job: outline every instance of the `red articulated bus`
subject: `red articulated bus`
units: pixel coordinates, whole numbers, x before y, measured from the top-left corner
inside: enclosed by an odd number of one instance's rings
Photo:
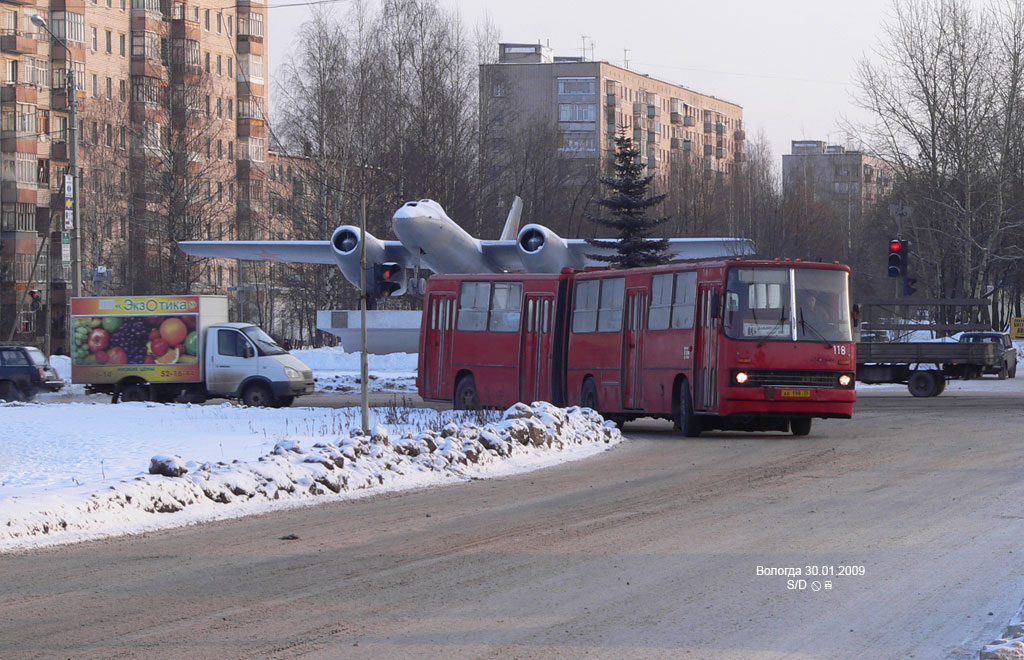
[[[566,270],[558,274],[508,273],[469,275],[435,275],[429,279],[421,328],[418,379],[419,394],[426,400],[453,402],[455,408],[506,407],[518,401],[587,406],[620,423],[641,417],[669,418],[689,437],[706,430],[791,431],[796,435],[809,434],[812,418],[850,418],[855,400],[855,358],[850,315],[849,268],[838,264],[738,259],[672,263],[650,268]]]

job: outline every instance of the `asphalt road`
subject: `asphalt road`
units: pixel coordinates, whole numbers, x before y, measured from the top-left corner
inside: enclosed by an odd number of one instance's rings
[[[627,426],[628,442],[598,457],[517,477],[481,481],[74,546],[0,556],[0,658],[391,658],[550,657],[767,659],[788,658],[975,658],[981,645],[999,635],[1024,598],[1024,452],[1020,439],[1024,394],[1023,378],[986,395],[948,392],[934,399],[911,399],[904,390],[862,394],[852,421],[817,421],[811,436],[715,433],[685,440],[653,420]],[[801,570],[808,586],[789,590],[786,576],[758,575],[758,567]],[[828,576],[806,576],[808,565]]]

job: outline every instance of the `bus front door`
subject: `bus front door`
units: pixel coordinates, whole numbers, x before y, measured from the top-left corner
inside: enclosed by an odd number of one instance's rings
[[[716,411],[718,403],[716,358],[717,354],[719,321],[717,317],[716,303],[718,298],[718,289],[713,285],[701,284],[698,291],[698,310],[697,331],[695,335],[695,349],[696,359],[694,365],[694,407],[699,410]]]
[[[554,297],[547,295],[528,295],[525,300],[525,308],[519,370],[519,396],[521,401],[529,404],[539,400],[551,401],[551,335]]]
[[[628,409],[641,408],[642,387],[641,360],[644,317],[644,311],[646,307],[647,293],[646,289],[634,289],[627,293],[624,343],[622,373],[623,408]]]
[[[427,324],[429,339],[425,346],[428,353],[424,362],[430,371],[424,376],[426,398],[437,399],[449,399],[453,397],[452,386],[452,345],[453,331],[454,295],[432,295],[426,306],[430,317]]]

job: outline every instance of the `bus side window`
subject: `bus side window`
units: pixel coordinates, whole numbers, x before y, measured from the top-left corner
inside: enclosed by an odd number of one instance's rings
[[[523,283],[515,282],[495,282],[493,297],[491,304],[491,311],[488,329],[497,332],[514,332],[519,330],[521,317],[522,295]]]
[[[490,284],[486,282],[463,282],[460,287],[459,304],[457,327],[458,331],[484,331],[487,326],[487,322],[490,293]]]
[[[675,329],[689,329],[693,327],[694,321],[694,311],[696,299],[697,272],[693,271],[677,273],[675,277],[675,292],[672,300],[671,327]]]
[[[609,278],[601,281],[600,304],[598,311],[598,332],[614,332],[622,330],[622,312],[624,288],[624,278]]]
[[[669,273],[653,274],[651,281],[651,300],[648,319],[648,330],[661,330],[669,328],[672,311],[672,290],[673,274]]]
[[[591,280],[577,283],[575,287],[575,293],[573,305],[573,318],[572,329],[573,333],[587,333],[596,331],[597,325],[597,315],[600,285],[600,280]]]

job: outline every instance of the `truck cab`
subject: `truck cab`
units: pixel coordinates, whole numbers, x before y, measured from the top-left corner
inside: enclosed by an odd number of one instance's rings
[[[315,388],[311,369],[280,346],[258,326],[246,323],[219,323],[207,327],[205,339],[205,360],[206,388],[210,397],[241,398],[244,403],[253,406],[289,406],[296,396],[312,393]]]

